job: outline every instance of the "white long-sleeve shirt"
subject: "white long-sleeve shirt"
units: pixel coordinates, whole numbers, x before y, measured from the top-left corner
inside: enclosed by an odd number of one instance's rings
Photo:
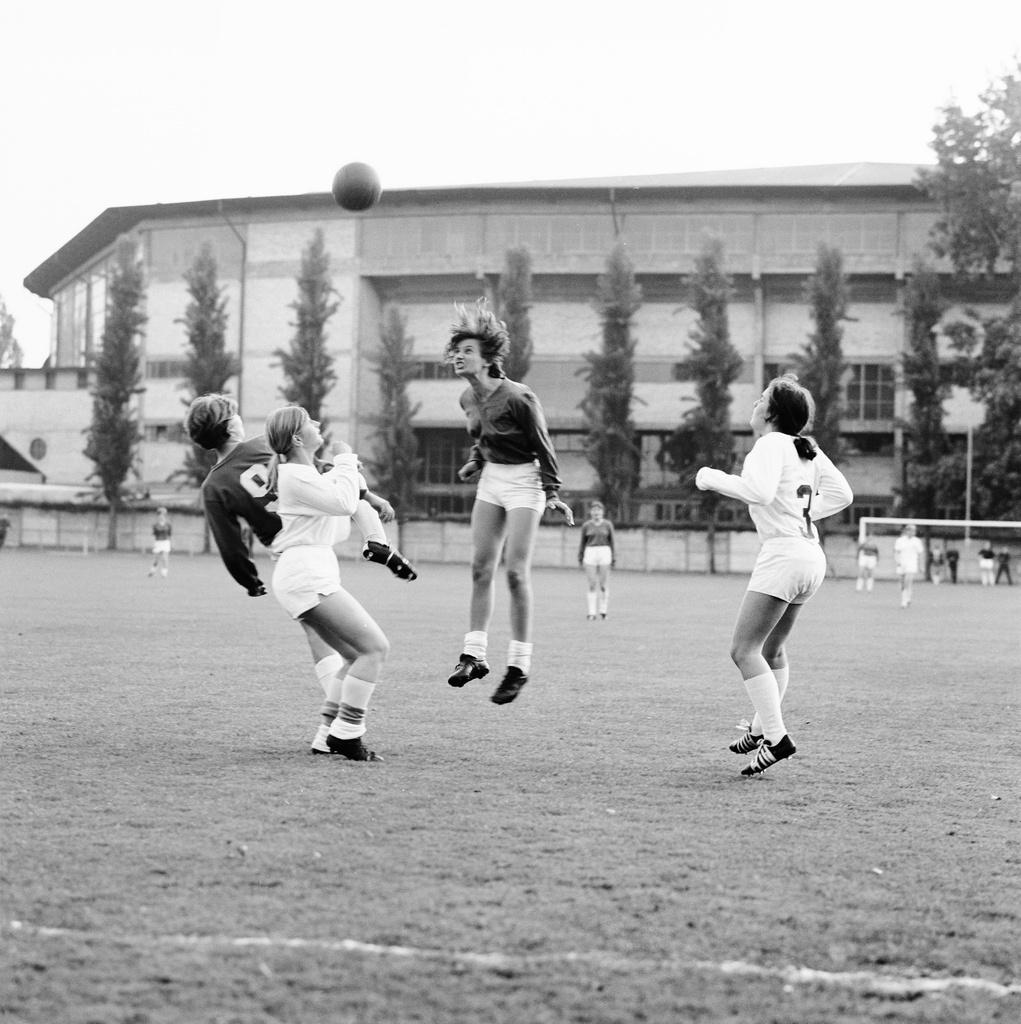
[[[839,512],[853,501],[853,493],[845,478],[822,451],[817,448],[814,460],[804,460],[798,455],[791,435],[773,431],[760,437],[746,457],[740,476],[707,467],[700,468],[696,476],[696,486],[702,490],[711,490],[745,502],[760,539],[764,541],[777,537],[798,537],[818,542],[818,533],[813,522]]]
[[[278,555],[287,548],[306,545],[331,547],[342,538],[337,517],[351,517],[359,503],[360,481],[356,454],[335,455],[333,468],[320,475],[315,467],[298,463],[283,463],[278,467],[277,490],[277,509],[282,525],[272,544],[273,554]],[[350,518],[345,518],[346,526],[350,530]]]

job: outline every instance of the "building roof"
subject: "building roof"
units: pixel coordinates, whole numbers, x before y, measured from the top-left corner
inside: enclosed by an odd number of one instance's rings
[[[418,187],[384,191],[383,203],[415,201],[426,196],[436,198],[479,197],[496,192],[530,194],[546,191],[555,193],[615,190],[635,191],[644,189],[716,195],[730,191],[782,193],[788,190],[874,189],[883,190],[913,189],[920,167],[912,163],[852,163],[549,180]],[[276,196],[231,198],[108,208],[26,276],[23,286],[43,298],[49,298],[61,282],[144,220],[213,215],[240,216],[285,206],[293,210],[321,211],[335,209],[331,195],[326,192]]]

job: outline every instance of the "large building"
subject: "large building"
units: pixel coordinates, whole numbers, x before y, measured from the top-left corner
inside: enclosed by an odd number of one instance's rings
[[[840,248],[851,284],[850,320],[845,323],[847,474],[857,495],[853,515],[890,513],[902,471],[904,396],[898,368],[906,336],[900,301],[915,256],[925,255],[938,210],[914,184],[918,169],[909,165],[853,164],[391,191],[368,213],[347,214],[326,194],[226,199],[107,209],[26,277],[26,287],[55,304],[51,352],[45,368],[0,373],[0,441],[51,483],[80,483],[92,468],[80,451],[91,414],[89,361],[102,340],[107,280],[119,238],[135,240],[147,278],[143,392],[137,399],[142,430],[141,473],[147,484],[162,484],[183,462],[181,370],[186,338],[181,321],[188,300],[184,275],[204,245],[212,248],[227,301],[229,347],[239,355],[242,371],[233,385],[249,428],[259,430],[267,412],[280,403],[281,371],[273,352],[291,341],[302,252],[321,228],[341,305],[326,329],[338,379],[326,408],[334,437],[346,437],[358,451],[371,454],[379,385],[369,356],[378,349],[383,311],[392,302],[404,313],[418,363],[411,394],[423,458],[421,513],[463,512],[472,492],[454,480],[468,442],[457,399],[461,385],[441,362],[454,302],[495,293],[509,247],[528,246],[533,267],[532,368],[525,381],[540,395],[561,458],[568,497],[591,493],[595,480],[583,452],[586,353],[599,348],[601,333],[595,295],[616,237],[626,240],[644,297],[632,327],[637,344],[634,416],[643,451],[639,520],[668,523],[688,517],[691,490],[660,465],[660,446],[692,404],[695,386],[680,373],[694,319],[683,285],[708,232],[722,238],[735,293],[729,308],[731,336],[745,363],[733,391],[733,424],[740,452],[751,443],[746,417],[759,390],[805,343],[813,327],[804,291],[822,243]],[[964,393],[956,390],[946,405],[948,430],[961,435],[982,417]],[[979,313],[1002,309],[1007,297],[994,286],[959,298]]]

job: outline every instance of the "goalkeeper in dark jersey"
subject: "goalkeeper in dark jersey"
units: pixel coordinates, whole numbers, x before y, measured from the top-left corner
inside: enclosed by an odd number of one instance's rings
[[[276,497],[269,491],[267,467],[273,454],[264,436],[245,439],[244,425],[233,397],[214,393],[194,399],[184,419],[191,442],[207,450],[216,451],[218,459],[201,487],[203,506],[209,527],[227,571],[252,598],[267,594],[251,555],[243,527],[245,523],[264,546],[269,547],[282,525],[272,506]],[[394,519],[394,510],[388,501],[364,489],[353,520],[364,537],[363,557],[386,566],[400,579],[411,581],[418,577],[411,563],[389,544],[381,522]],[[326,695],[334,691],[338,680],[346,674],[349,665],[337,651],[327,645],[310,627],[303,625],[315,665],[316,679]],[[330,753],[325,738],[336,709],[328,699],[323,707],[322,720],[311,748],[314,753]]]

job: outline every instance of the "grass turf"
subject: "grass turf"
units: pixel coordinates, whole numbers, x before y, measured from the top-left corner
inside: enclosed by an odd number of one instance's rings
[[[211,556],[173,557],[170,579],[147,579],[148,556],[5,550],[0,556],[3,675],[2,992],[0,1014],[30,1024],[311,1021],[406,1022],[616,1021],[947,1022],[1015,1021],[1021,999],[1018,771],[1010,740],[1017,727],[1021,588],[917,587],[914,606],[901,611],[892,583],[858,595],[850,581],[829,581],[803,614],[790,645],[791,685],[784,713],[799,754],[752,781],[738,775],[744,761],[725,750],[748,706],[726,650],[744,578],[616,573],[608,621],[587,623],[581,573],[537,570],[534,676],[516,703],[500,708],[487,701],[502,673],[508,632],[502,580],[490,638],[492,675],[459,691],[445,685],[466,625],[468,568],[424,565],[418,582],[403,584],[378,565],[344,562],[344,579],[390,635],[392,656],[369,715],[369,739],[386,763],[360,765],[306,754],[320,702],[303,636],[271,597],[249,600]]]

